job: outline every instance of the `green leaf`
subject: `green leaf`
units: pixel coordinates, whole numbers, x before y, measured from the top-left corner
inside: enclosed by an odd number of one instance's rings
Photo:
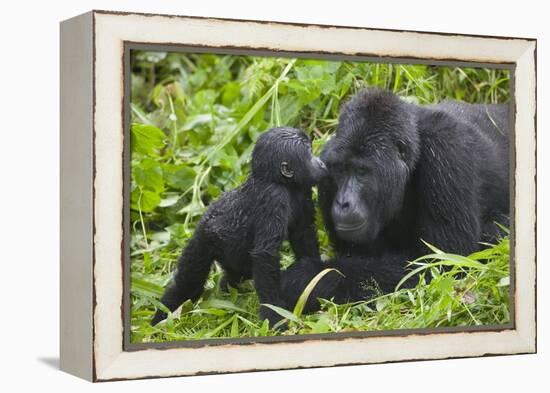
[[[155,232],[151,235],[151,239],[161,244],[167,244],[170,240],[170,233],[167,231],[158,231],[160,232]]]
[[[207,187],[208,193],[212,198],[217,198],[222,192],[222,190],[218,187],[215,185],[211,183],[209,183]]]
[[[210,89],[201,90],[196,92],[193,98],[193,106],[195,110],[195,113],[203,113],[210,112],[216,100],[218,93],[214,90]]]
[[[185,165],[181,165],[163,164],[164,173],[164,178],[167,184],[171,187],[178,190],[182,191],[186,191],[193,185],[196,175],[196,171],[192,168]]]
[[[161,198],[159,194],[153,191],[145,190],[138,190],[133,191],[131,195],[131,208],[137,211],[141,210],[143,212],[151,212],[160,204]]]
[[[478,269],[479,270],[487,270],[491,268],[486,265],[463,256],[446,253],[441,252],[441,253],[426,255],[417,259],[410,264],[415,265],[421,265],[407,274],[400,280],[395,289],[396,291],[409,279],[415,275],[423,271],[434,267],[443,266],[454,266]],[[419,263],[423,260],[440,260],[439,262],[423,263]]]
[[[475,252],[469,255],[468,258],[479,261],[480,260],[488,260],[494,257],[500,253],[494,248],[488,248],[477,252]]]
[[[351,86],[353,79],[353,78],[352,74],[346,74],[346,75],[340,83],[340,88],[339,97],[344,97],[348,92]]]
[[[327,333],[331,331],[330,320],[330,319],[327,314],[322,314],[316,322],[310,325],[311,329],[311,333]]]
[[[284,96],[280,98],[279,102],[280,108],[281,124],[292,125],[295,118],[299,115],[301,107],[299,98],[293,95],[289,96]]]
[[[299,318],[289,311],[277,306],[264,303],[266,304],[262,304],[262,305],[271,309],[284,318],[297,323],[301,322]]]
[[[239,98],[241,94],[240,91],[240,84],[236,82],[228,82],[224,87],[222,97],[222,104],[227,107],[230,107],[233,103],[235,101]]]
[[[334,90],[336,86],[335,75],[333,74],[327,74],[323,76],[323,77],[320,81],[319,86],[320,84],[320,89],[322,94],[330,94]]]
[[[133,166],[132,173],[134,177],[135,183],[139,186],[144,189],[148,189],[157,193],[161,193],[164,189],[164,182],[162,170],[159,163],[151,159],[144,159],[138,164]]]
[[[230,324],[236,319],[236,315],[234,315],[222,323],[216,328],[206,333],[204,337],[214,337],[222,330]]]
[[[230,335],[232,337],[238,337],[239,335],[239,329],[238,318],[234,318],[232,323]]]
[[[195,314],[205,314],[217,316],[223,316],[227,314],[228,314],[227,311],[221,309],[215,308],[200,308],[192,310],[191,309],[190,313]]]
[[[246,310],[237,306],[233,303],[229,301],[225,300],[212,298],[213,299],[206,300],[208,301],[201,302],[200,306],[206,308],[214,308],[223,309],[245,313],[249,313]]]
[[[266,318],[262,323],[262,324],[259,330],[258,331],[258,335],[261,336],[266,336],[268,332],[269,328],[269,322]]]
[[[219,151],[211,158],[210,163],[213,167],[220,167],[226,170],[239,170],[238,161],[239,157],[231,146],[227,146],[224,150]]]
[[[152,98],[156,106],[161,108],[164,107],[165,103],[163,95],[165,94],[166,90],[165,86],[161,84],[159,84],[154,87],[152,94]]]
[[[172,206],[176,204],[180,198],[180,196],[176,194],[172,194],[160,200],[159,207],[168,207]]]
[[[420,240],[430,249],[435,253],[438,254],[443,254],[443,251],[440,250],[434,246],[427,242],[422,239]]]
[[[388,304],[388,299],[386,298],[380,298],[380,299],[376,301],[375,305],[377,312],[380,312],[384,310],[384,309]]]
[[[132,275],[131,280],[131,290],[140,292],[146,295],[156,298],[160,298],[163,293],[163,288],[159,286],[144,279],[140,278],[135,275]]]
[[[167,226],[165,229],[169,232],[171,239],[178,240],[182,240],[186,239],[189,234],[186,230],[184,225],[180,223],[174,223],[174,224]]]
[[[307,92],[307,87],[306,87],[301,83],[297,80],[290,80],[284,84],[291,89],[303,92]]]
[[[453,292],[453,285],[454,281],[453,277],[449,276],[447,276],[442,278],[438,281],[436,285],[439,290],[440,290],[442,294],[452,294]]]
[[[436,254],[429,254],[416,259],[416,260],[411,263],[414,264],[423,265],[418,261],[429,260],[439,260],[443,262],[439,262],[430,264],[432,266],[440,266],[444,265],[449,266],[458,266],[463,267],[474,268],[482,270],[488,269],[487,265],[477,261],[471,259],[467,257],[455,254],[441,252]]]
[[[204,124],[208,124],[212,121],[213,117],[211,113],[207,113],[209,114],[201,114],[189,116],[186,120],[185,125],[184,123],[183,129],[184,131],[191,130],[200,125]]]
[[[150,156],[158,156],[158,150],[164,146],[166,137],[163,131],[153,125],[134,123],[131,126],[131,151]]]

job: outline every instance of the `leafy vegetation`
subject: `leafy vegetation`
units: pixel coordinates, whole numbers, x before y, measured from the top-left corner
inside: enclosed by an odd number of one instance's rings
[[[299,305],[293,310],[277,310],[289,320],[289,330],[282,333],[269,329],[266,321],[259,321],[257,313],[259,304],[251,281],[226,293],[219,290],[221,272],[217,264],[212,270],[202,297],[196,304],[184,303],[178,316],[173,315],[154,328],[148,324],[156,307],[163,307],[159,301],[163,288],[169,281],[179,255],[208,204],[222,193],[239,185],[248,174],[251,151],[258,135],[272,126],[287,125],[304,129],[314,140],[314,150],[317,154],[335,129],[339,109],[343,102],[364,86],[376,86],[391,90],[408,100],[421,104],[430,104],[446,99],[456,99],[474,103],[506,102],[509,97],[509,72],[505,70],[299,59],[285,58],[133,51],[131,61],[131,245],[131,342],[150,342],[227,337],[253,337],[280,334],[296,334],[505,323],[509,321],[509,238],[479,253],[463,257],[443,253],[434,248],[434,255],[411,263],[411,269],[430,270],[435,277],[430,283],[422,282],[414,289],[401,289],[365,302],[341,305],[324,300],[322,310],[314,315],[302,315]],[[326,257],[333,255],[319,215],[317,224],[322,254]],[[293,262],[293,256],[286,243],[282,255],[283,269]],[[441,270],[442,264],[451,266],[450,270]]]

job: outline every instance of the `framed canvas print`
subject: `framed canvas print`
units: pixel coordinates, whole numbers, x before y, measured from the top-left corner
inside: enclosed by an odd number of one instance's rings
[[[536,349],[536,39],[499,37],[95,11],[61,22],[61,369],[86,379],[97,381],[512,354],[534,353]]]

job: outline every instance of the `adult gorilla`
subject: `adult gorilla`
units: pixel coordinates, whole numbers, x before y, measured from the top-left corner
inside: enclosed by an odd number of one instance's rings
[[[392,291],[404,275],[407,262],[429,252],[422,239],[448,252],[466,255],[479,249],[479,242],[494,240],[499,230],[495,222],[508,225],[509,203],[509,105],[475,105],[451,101],[431,106],[420,106],[408,103],[387,91],[368,89],[360,92],[342,108],[335,136],[327,143],[321,155],[330,173],[330,178],[319,186],[319,200],[326,227],[337,256],[326,264],[314,259],[304,259],[295,263],[284,275],[282,292],[287,294],[287,306],[292,307],[300,293],[314,275],[325,267],[335,267],[345,275],[329,274],[318,284],[308,305],[309,311],[318,307],[317,297],[334,298],[336,302],[356,301],[372,295],[369,284],[373,279],[383,292]]]

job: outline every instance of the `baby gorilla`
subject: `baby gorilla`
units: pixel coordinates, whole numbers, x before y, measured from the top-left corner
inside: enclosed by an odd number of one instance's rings
[[[173,282],[165,291],[161,301],[172,312],[188,299],[194,302],[200,297],[213,262],[217,261],[224,268],[223,286],[229,285],[235,287],[240,281],[253,278],[260,302],[284,307],[280,291],[280,276],[279,253],[283,240],[288,239],[296,258],[308,257],[319,258],[319,250],[314,222],[314,211],[310,190],[326,173],[326,168],[320,159],[312,155],[310,138],[300,130],[284,127],[269,129],[258,138],[252,154],[251,173],[246,181],[236,189],[225,193],[208,208],[179,259]],[[260,313],[262,319],[267,318],[272,325],[282,318],[269,308],[261,306]],[[153,325],[166,318],[166,314],[158,309],[152,320]]]

